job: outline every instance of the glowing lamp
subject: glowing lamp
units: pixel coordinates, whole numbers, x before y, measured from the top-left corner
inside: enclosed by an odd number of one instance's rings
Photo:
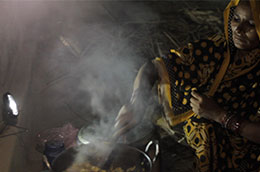
[[[14,97],[8,92],[3,95],[3,110],[2,112],[3,116],[3,120],[0,126],[0,138],[3,138],[9,136],[20,134],[26,132],[28,132],[28,130],[27,128],[21,127],[16,125],[19,114],[19,112]],[[4,132],[7,127],[7,126],[16,128],[18,131],[10,133],[5,133],[5,135],[3,135]]]
[[[13,125],[17,123],[17,118],[19,114],[19,113],[16,102],[15,101],[13,96],[8,92],[3,95],[3,119],[6,124],[11,124]]]

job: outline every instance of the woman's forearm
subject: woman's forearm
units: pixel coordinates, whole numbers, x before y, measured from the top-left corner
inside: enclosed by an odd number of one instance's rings
[[[229,114],[227,112],[223,111],[221,113],[221,118],[216,118],[216,120],[215,121],[220,123],[226,128],[234,131],[241,135],[241,136],[246,138],[249,140],[258,144],[260,144],[260,123],[258,122],[251,122],[235,115]]]
[[[131,98],[128,103],[127,103],[123,106],[121,108],[115,120],[115,131],[113,135],[114,138],[118,138],[132,128],[139,122],[140,122],[147,107],[146,106],[148,101],[151,96],[153,86],[158,78],[157,75],[157,71],[152,62],[146,62],[140,69],[135,79],[133,91]]]
[[[253,142],[260,144],[260,123],[255,123],[247,121],[243,121],[240,132],[241,136],[242,136]]]
[[[151,93],[153,86],[158,79],[158,73],[155,67],[152,62],[147,62],[141,67],[136,77],[134,82],[133,91],[130,101],[131,104],[146,104],[148,100],[150,96],[151,98]]]
[[[260,144],[260,123],[258,122],[251,122],[240,117],[235,114],[229,113],[222,108],[211,98],[204,95],[202,95],[193,91],[192,93],[191,104],[190,104],[192,108],[193,112],[194,112],[202,117],[215,121],[219,123],[225,128],[231,130],[236,133],[239,134],[244,137],[253,142]]]

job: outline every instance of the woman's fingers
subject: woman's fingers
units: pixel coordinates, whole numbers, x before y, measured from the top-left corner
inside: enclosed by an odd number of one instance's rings
[[[118,115],[115,120],[117,120],[115,121],[119,120],[119,118],[120,118],[129,112],[129,110],[127,106],[128,105],[123,105],[125,106],[122,106],[118,113]]]
[[[124,125],[121,125],[121,124],[117,126],[115,131],[113,135],[113,138],[117,138],[124,134],[134,127],[137,123],[137,121],[133,119],[131,119],[124,123]]]
[[[125,114],[121,115],[117,117],[115,125],[114,124],[115,129],[118,129],[122,127],[128,123],[131,119],[132,118],[130,114]]]
[[[194,105],[198,105],[199,103],[200,102],[196,99],[192,97],[190,100],[190,104]]]
[[[196,92],[197,91],[192,91],[191,94],[193,97],[194,98],[200,102],[203,100],[203,96]]]
[[[193,97],[190,99],[190,105],[194,111],[194,109],[199,109],[201,107],[201,103],[203,102],[201,102],[197,99]]]
[[[113,135],[113,137],[118,137],[122,135],[135,126],[137,122],[137,119],[135,118],[133,113],[129,105],[124,105],[120,110],[117,117],[116,116],[114,127],[115,131]]]
[[[192,107],[192,111],[197,114],[202,115],[203,111],[204,113],[205,107],[204,109],[205,104],[205,100],[206,100],[204,95],[202,95],[194,91],[192,91],[191,94],[192,96],[190,100],[190,106]]]

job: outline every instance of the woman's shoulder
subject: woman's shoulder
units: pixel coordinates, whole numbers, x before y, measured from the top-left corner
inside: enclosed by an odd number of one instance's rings
[[[196,54],[200,54],[199,51],[200,50],[207,51],[211,52],[211,50],[218,49],[222,49],[226,47],[226,40],[224,35],[222,34],[216,34],[208,37],[199,39],[192,42],[190,42],[183,46],[177,49],[170,49],[170,53],[175,53],[190,54],[190,55],[195,53]]]
[[[212,49],[220,48],[224,48],[226,45],[226,40],[224,35],[222,34],[214,34],[216,35],[212,35],[206,38],[204,38],[197,40],[192,43],[194,47],[202,49],[207,49],[214,48]]]
[[[207,63],[213,60],[217,61],[221,60],[222,55],[226,50],[226,40],[223,34],[216,34],[205,38],[204,38],[191,42],[190,42],[183,46],[179,48],[175,49],[170,49],[168,54],[166,54],[161,58],[167,61],[173,61],[178,63],[176,64],[184,64],[189,65],[195,62],[203,62]]]
[[[222,53],[224,53],[226,50],[226,41],[225,36],[217,34],[219,35],[214,35],[207,38],[200,39],[196,41],[192,42],[191,42],[180,48],[176,50],[172,49],[169,51],[174,54],[178,54],[178,56],[181,56],[185,58],[183,59],[188,59],[191,57],[195,58],[196,59],[204,59],[204,61],[208,61],[204,58],[208,57],[209,58],[216,56],[220,58]]]

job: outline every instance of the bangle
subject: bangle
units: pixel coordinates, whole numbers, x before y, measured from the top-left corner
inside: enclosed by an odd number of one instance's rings
[[[242,125],[244,120],[243,119],[239,117],[234,115],[234,114],[227,113],[221,118],[221,122],[222,126],[223,127],[232,131],[237,134],[240,134],[241,129],[241,125]]]
[[[231,113],[226,113],[221,119],[220,121],[223,128],[228,128],[229,123],[231,119],[232,119],[234,115],[230,114]]]
[[[229,124],[228,128],[232,131],[236,133],[236,134],[240,134],[241,130],[241,126],[243,122],[242,118],[239,118],[234,116],[230,121]]]
[[[220,123],[223,128],[225,128],[225,122],[227,118],[227,113],[225,113],[220,120]]]

